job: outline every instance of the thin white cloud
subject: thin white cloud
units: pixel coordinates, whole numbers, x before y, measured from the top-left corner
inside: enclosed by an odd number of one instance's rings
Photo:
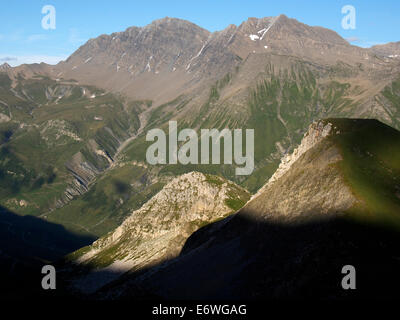
[[[356,43],[353,45],[356,45],[364,48],[368,48],[375,45],[384,44],[384,42],[378,41],[372,41],[360,38],[356,36],[352,36],[354,37],[348,37],[344,39],[351,43]]]
[[[361,40],[357,37],[349,37],[345,39],[349,42],[358,42]]]
[[[16,61],[17,59],[16,57],[4,56],[6,57],[1,57],[0,60],[0,62],[5,62]]]
[[[20,56],[18,55],[10,57],[9,55],[0,55],[0,61],[7,62],[12,66],[17,66],[23,64],[41,63],[42,62],[49,64],[56,64],[61,61],[66,59],[68,57],[67,55],[61,56],[36,55],[22,55]]]
[[[35,34],[28,36],[27,41],[30,42],[34,42],[38,41],[47,40],[48,38],[48,36],[44,34]]]

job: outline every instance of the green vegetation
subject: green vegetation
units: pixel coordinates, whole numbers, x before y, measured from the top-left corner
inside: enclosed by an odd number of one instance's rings
[[[120,225],[125,218],[133,211],[139,208],[163,187],[163,183],[157,183],[153,184],[149,183],[146,171],[141,167],[129,164],[119,167],[108,172],[97,182],[92,187],[86,194],[72,201],[65,206],[52,212],[48,216],[48,220],[64,224],[72,230],[84,229],[94,235],[101,236]]]
[[[392,121],[391,125],[396,128],[400,130],[400,78],[399,78],[392,82],[392,84],[386,87],[385,88],[382,93],[383,97],[389,102],[390,102],[391,108],[391,121]]]
[[[312,121],[330,116],[347,116],[347,109],[352,105],[352,101],[346,98],[347,93],[350,89],[350,85],[346,83],[342,84],[334,81],[330,81],[326,83],[320,83],[314,74],[303,65],[299,63],[286,72],[276,75],[272,73],[269,78],[259,83],[251,93],[248,102],[251,114],[245,126],[255,130],[255,157],[256,169],[253,174],[241,183],[253,193],[262,186],[274,172],[279,163],[281,155],[271,156],[278,151],[277,142],[285,152],[291,152],[295,146],[299,144],[304,133]]]
[[[186,127],[197,128],[199,133],[202,128],[215,128],[221,130],[225,128],[255,129],[255,163],[256,167],[252,175],[245,177],[235,176],[234,166],[220,165],[159,165],[161,175],[177,175],[193,171],[219,175],[236,182],[252,192],[256,192],[269,178],[274,172],[279,164],[282,153],[291,152],[296,145],[300,142],[303,135],[312,121],[331,116],[337,117],[350,115],[353,102],[346,97],[352,89],[349,83],[341,83],[332,80],[322,81],[303,63],[298,62],[285,72],[274,73],[273,66],[266,70],[265,79],[260,81],[255,87],[250,89],[247,105],[238,108],[245,109],[247,113],[232,114],[231,104],[221,100],[221,95],[225,87],[231,83],[235,75],[229,73],[213,84],[210,88],[208,99],[199,107],[199,111],[178,122],[179,129]],[[155,127],[162,128],[166,132],[167,122],[172,116],[171,109],[184,102],[181,97],[155,109],[145,130]],[[146,162],[145,155],[147,149],[153,142],[145,142],[145,137],[141,136],[130,144],[124,153],[126,159],[132,159]]]
[[[352,216],[367,222],[370,221],[391,227],[400,228],[400,132],[375,120],[330,119],[330,121],[340,130],[340,134],[333,137],[334,141],[338,145],[343,156],[343,160],[340,164],[343,175],[355,195],[360,201],[351,211]]]
[[[151,101],[136,101],[126,102],[123,98],[110,94],[91,86],[80,86],[76,84],[64,84],[45,77],[35,77],[27,80],[21,77],[14,89],[11,89],[11,81],[4,73],[0,73],[0,112],[11,116],[11,121],[0,124],[0,204],[20,214],[41,215],[53,209],[66,190],[72,178],[65,165],[79,151],[88,163],[99,171],[104,170],[109,164],[107,159],[95,153],[95,148],[102,150],[112,158],[119,144],[137,131],[139,126],[138,113],[151,105]],[[76,228],[74,220],[74,229],[85,228],[85,224]]]

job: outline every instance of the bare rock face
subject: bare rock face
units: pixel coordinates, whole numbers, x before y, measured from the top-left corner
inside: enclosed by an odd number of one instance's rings
[[[235,51],[244,58],[250,53],[268,53],[272,52],[282,54],[289,54],[297,56],[305,56],[310,53],[310,49],[317,53],[317,56],[321,56],[320,50],[329,49],[330,52],[333,49],[339,49],[336,51],[351,49],[351,46],[335,32],[321,27],[311,27],[299,22],[294,19],[290,19],[284,15],[280,15],[275,17],[268,17],[260,19],[254,18],[250,18],[239,26],[236,31],[235,37],[230,48]],[[313,58],[316,56],[314,52]]]
[[[8,63],[2,63],[4,64],[0,65],[0,71],[6,71],[12,68],[11,67]]]
[[[300,145],[290,154],[285,155],[282,159],[280,164],[277,170],[269,180],[267,185],[274,182],[286,172],[289,170],[293,163],[295,163],[303,154],[322,140],[331,133],[332,125],[331,123],[325,123],[322,121],[316,121],[310,125],[308,130],[304,136],[302,140]]]
[[[81,63],[89,65],[99,64],[106,60],[108,65],[112,65],[115,71],[122,72],[128,70],[133,75],[137,75],[145,72],[154,73],[162,70],[166,67],[170,72],[175,67],[183,66],[186,61],[200,49],[202,45],[207,39],[209,35],[208,31],[186,21],[177,19],[165,18],[154,22],[142,28],[132,27],[123,32],[114,33],[110,35],[103,35],[95,39],[91,39],[83,46],[76,51],[66,62],[69,64],[79,64],[76,69],[79,69]]]
[[[249,198],[248,192],[233,183],[218,177],[206,175],[196,172],[190,172],[174,179],[140,209],[134,212],[114,231],[73,255],[79,265],[88,265],[97,267],[94,271],[76,281],[83,290],[88,291],[94,290],[123,273],[129,271],[136,271],[174,257],[178,255],[188,237],[200,227],[225,217],[234,211],[229,201],[239,201],[244,204]]]
[[[171,18],[164,18],[153,22],[143,28],[131,27],[124,31],[98,37],[90,40],[56,68],[61,77],[73,78],[85,83],[90,83],[106,89],[123,93],[136,99],[145,99],[149,97],[153,100],[166,102],[173,99],[184,92],[198,86],[204,79],[217,78],[231,70],[241,60],[226,48],[224,35],[217,33],[212,33],[190,22],[184,20]]]
[[[211,84],[255,56],[267,57],[267,55],[289,55],[324,65],[334,65],[340,61],[355,65],[362,63],[367,68],[375,68],[383,62],[376,58],[372,51],[351,45],[334,31],[320,27],[312,27],[282,15],[274,17],[250,18],[238,26],[230,25],[223,30],[212,33],[188,21],[168,17],[155,21],[144,27],[131,27],[122,32],[118,32],[91,39],[63,62],[51,69],[51,73],[55,76],[67,79],[75,79],[82,83],[91,84],[109,90],[122,93],[134,99],[149,99],[161,104],[172,100],[182,94],[198,93]],[[252,72],[260,72],[261,66]]]

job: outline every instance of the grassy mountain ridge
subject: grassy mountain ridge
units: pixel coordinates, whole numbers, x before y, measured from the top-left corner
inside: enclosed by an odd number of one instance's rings
[[[336,142],[339,146],[344,159],[341,166],[348,183],[356,196],[362,202],[353,209],[355,213],[362,212],[360,218],[377,223],[381,224],[387,227],[398,228],[400,220],[399,212],[400,206],[399,188],[400,162],[399,154],[400,140],[400,136],[398,131],[375,120],[349,120],[339,119],[333,121],[334,125],[341,129],[341,135],[336,138]]]

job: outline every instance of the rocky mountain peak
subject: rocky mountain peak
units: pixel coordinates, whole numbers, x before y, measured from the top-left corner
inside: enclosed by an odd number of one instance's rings
[[[300,41],[303,39],[309,39],[314,41],[318,41],[338,45],[348,45],[347,41],[346,41],[334,31],[321,27],[310,26],[300,22],[295,19],[286,17],[285,15],[280,15],[275,19],[274,26],[270,33],[271,38],[278,40],[289,40],[296,37]]]
[[[122,32],[118,32],[92,39],[82,46],[63,63],[54,68],[54,76],[73,79],[109,90],[119,92],[139,100],[151,99],[162,104],[191,91],[204,92],[204,86],[209,86],[222,77],[250,59],[249,65],[264,63],[269,55],[288,55],[325,65],[335,65],[339,61],[346,61],[355,65],[361,61],[375,67],[380,63],[368,54],[368,50],[352,46],[335,32],[324,28],[308,26],[284,15],[272,17],[257,18],[251,17],[238,26],[230,24],[227,28],[212,33],[188,21],[169,17],[157,20],[143,27],[131,27]],[[249,72],[249,76],[255,77],[260,70],[259,65]],[[156,91],[158,97],[153,97]]]
[[[209,31],[187,20],[177,18],[169,17],[168,16],[163,18],[152,21],[151,23],[144,27],[145,28],[167,28],[171,27],[176,28],[183,28],[190,29],[190,28],[203,32],[210,33]]]
[[[6,71],[12,68],[6,61],[5,64],[4,62],[1,66],[0,64],[0,71]]]
[[[315,121],[309,126],[308,130],[305,134],[300,144],[291,154],[287,154],[283,157],[279,166],[277,170],[271,178],[269,179],[268,184],[272,183],[281,177],[284,173],[288,171],[292,165],[294,163],[306,152],[326,137],[331,134],[333,129],[332,125],[329,121],[319,120],[320,121]]]
[[[305,134],[299,146],[291,153],[283,157],[277,170],[267,183],[253,197],[243,211],[252,212],[257,212],[256,217],[282,221],[293,220],[312,219],[316,216],[321,217],[334,213],[342,212],[348,209],[357,201],[342,177],[340,170],[333,165],[343,160],[342,156],[337,145],[327,138],[333,135],[340,135],[342,131],[329,120],[314,121]]]
[[[163,189],[140,208],[132,213],[115,231],[99,239],[90,246],[75,253],[72,258],[82,265],[95,265],[97,269],[79,280],[80,287],[86,291],[91,291],[104,284],[126,271],[139,269],[178,255],[188,237],[200,227],[225,217],[236,210],[234,205],[232,208],[232,203],[237,202],[244,204],[249,198],[249,194],[246,190],[223,178],[196,172],[191,172],[173,179]],[[98,273],[112,272],[113,276],[98,280]],[[96,287],[90,285],[93,278],[97,278]]]

